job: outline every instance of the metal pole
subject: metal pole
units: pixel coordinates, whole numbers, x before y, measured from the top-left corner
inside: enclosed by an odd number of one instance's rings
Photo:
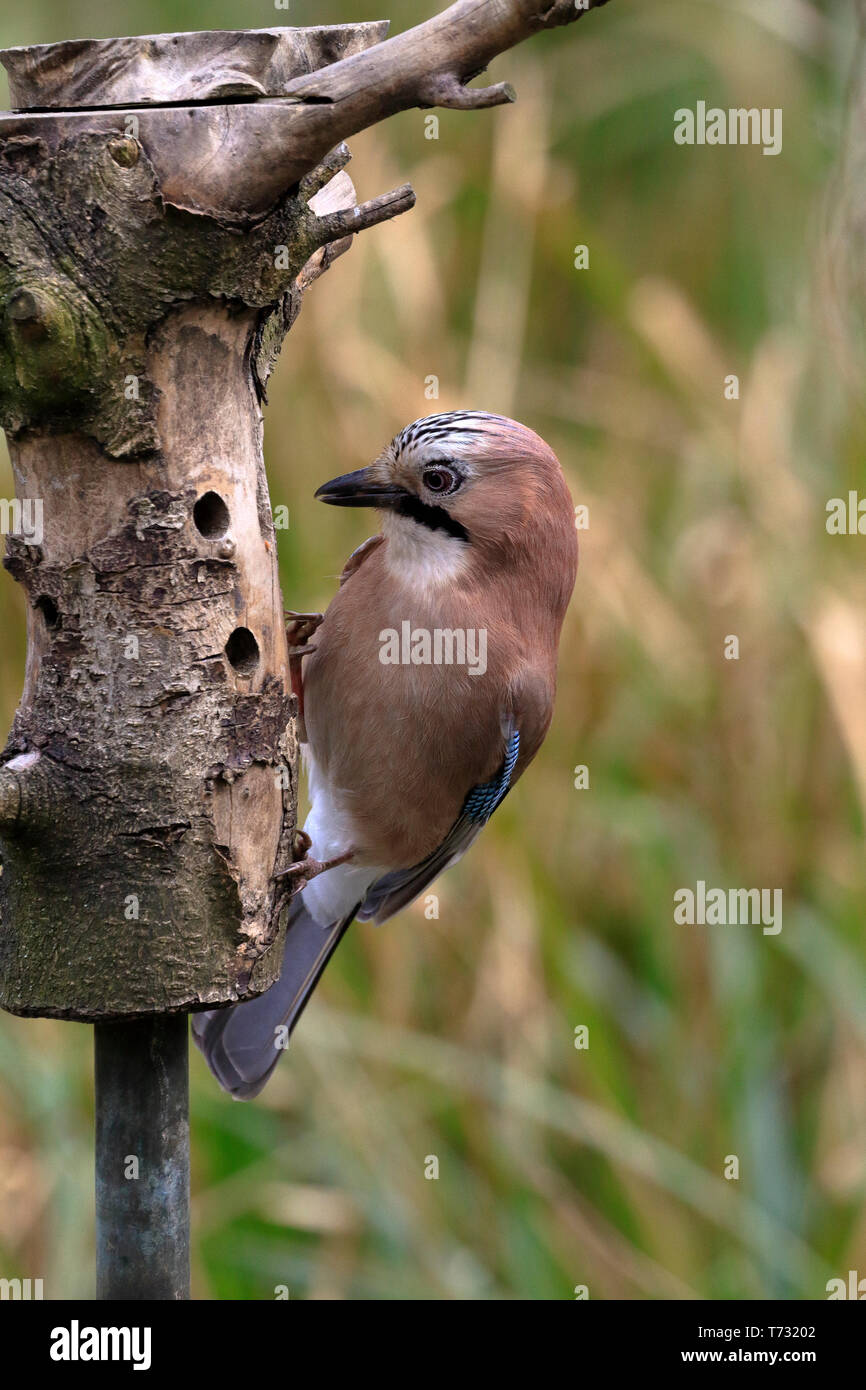
[[[186,1014],[95,1024],[95,1141],[97,1298],[101,1300],[181,1300],[189,1298],[189,1182],[188,1027]]]

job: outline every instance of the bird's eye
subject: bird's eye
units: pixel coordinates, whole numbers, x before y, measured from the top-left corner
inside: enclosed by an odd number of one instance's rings
[[[439,465],[424,469],[422,481],[429,492],[440,495],[446,495],[456,490],[459,483],[459,477],[454,471],[447,467]]]

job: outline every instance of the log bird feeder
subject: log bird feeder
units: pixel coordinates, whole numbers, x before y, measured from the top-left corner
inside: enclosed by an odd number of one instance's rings
[[[415,197],[409,185],[357,206],[344,137],[411,106],[478,108],[513,100],[509,86],[466,86],[493,56],[542,28],[568,23],[594,5],[565,0],[461,0],[433,20],[387,41],[387,22],[66,42],[3,52],[14,111],[0,115],[0,421],[8,437],[21,524],[7,537],[5,566],[27,596],[27,658],[23,693],[0,764],[0,1005],[12,1012],[95,1024],[97,1108],[97,1287],[103,1298],[183,1298],[188,1294],[188,1152],[186,1012],[250,999],[270,987],[279,971],[285,928],[285,871],[296,857],[297,736],[274,529],[262,454],[262,407],[268,375],[309,285],[350,247],[352,235],[410,209]]]

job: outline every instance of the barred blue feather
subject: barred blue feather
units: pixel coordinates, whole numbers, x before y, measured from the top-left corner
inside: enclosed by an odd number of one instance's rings
[[[478,785],[469,793],[463,807],[463,814],[477,824],[485,824],[506,794],[518,758],[520,741],[519,733],[516,729],[507,743],[504,763],[498,775],[489,781]]]

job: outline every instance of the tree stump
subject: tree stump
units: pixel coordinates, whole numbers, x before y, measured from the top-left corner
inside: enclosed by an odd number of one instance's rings
[[[111,101],[152,101],[168,90],[202,101],[247,91],[278,95],[288,79],[381,38],[384,25],[233,35],[196,34],[11,51],[4,56],[16,100],[49,109],[74,96],[108,109],[85,113],[45,110],[0,118],[0,417],[7,433],[23,519],[39,517],[39,529],[8,538],[5,565],[28,594],[28,655],[24,692],[3,757],[0,792],[3,871],[0,877],[0,1003],[13,1012],[93,1021],[227,1004],[263,992],[278,974],[281,892],[273,875],[291,863],[296,805],[297,750],[273,522],[263,464],[261,403],[268,373],[306,285],[346,248],[345,219],[378,221],[412,203],[408,189],[359,215],[342,145],[294,188],[263,190],[261,169],[244,163],[245,142],[222,151],[233,180],[226,204],[196,181],[204,130],[219,133],[222,106],[190,107],[193,131],[186,137],[178,108],[112,109]],[[172,199],[158,170],[173,161]]]

